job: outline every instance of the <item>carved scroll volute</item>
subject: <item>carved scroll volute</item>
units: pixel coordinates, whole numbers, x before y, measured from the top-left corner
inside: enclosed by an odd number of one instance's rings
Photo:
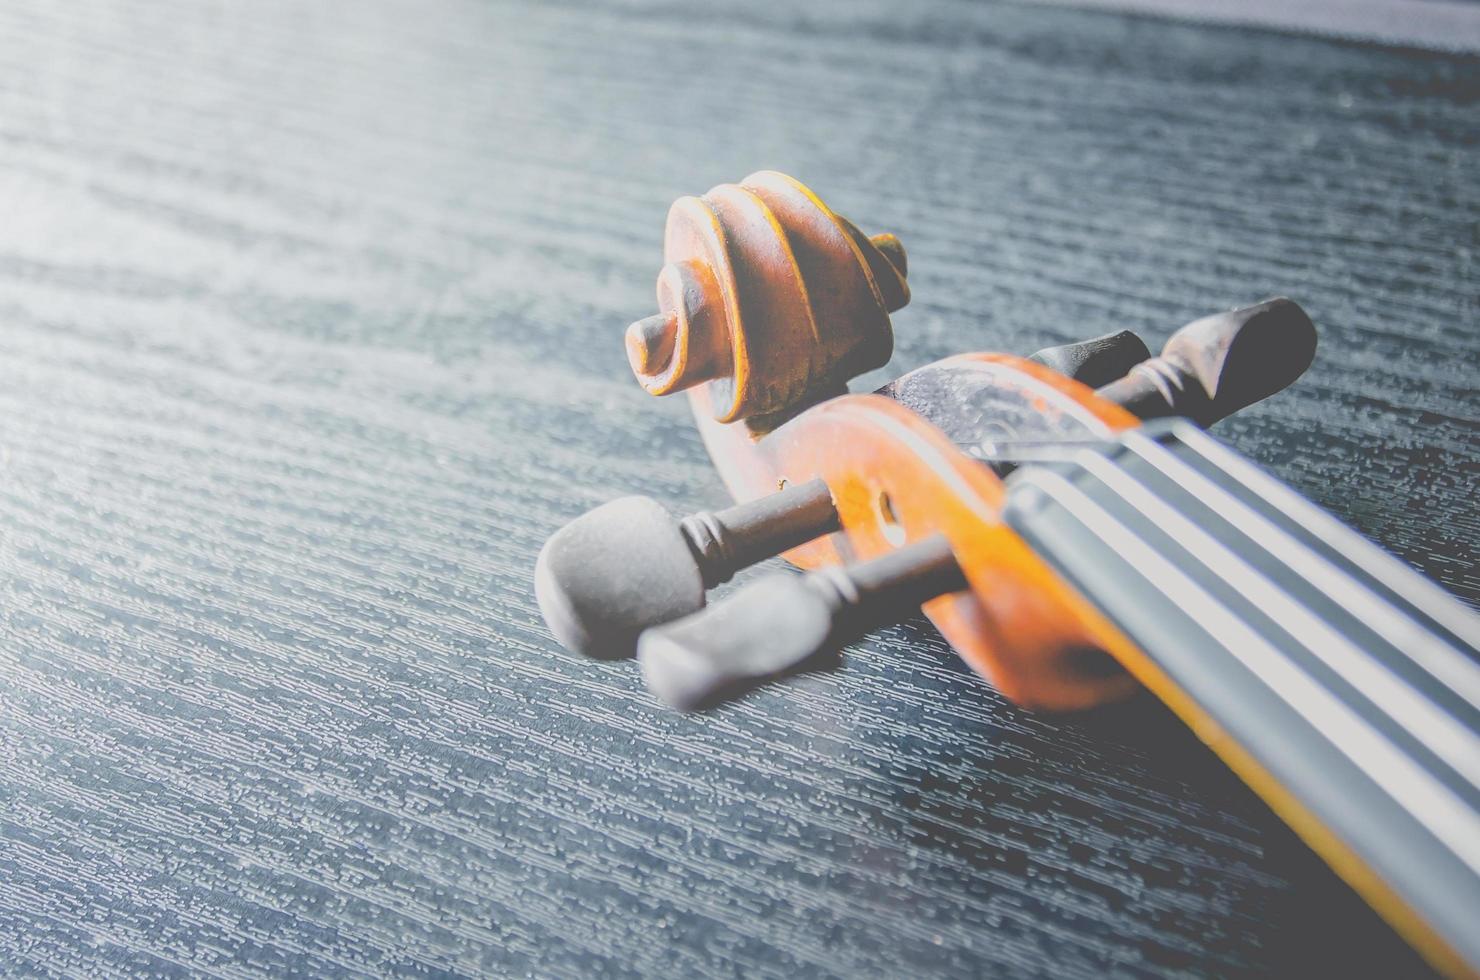
[[[777,172],[758,172],[738,184],[719,185],[702,197],[683,197],[670,208],[665,235],[665,263],[656,283],[660,313],[630,325],[625,339],[630,363],[644,389],[659,396],[709,382],[714,418],[724,423],[779,412],[810,400],[811,395],[827,388],[832,394],[845,380],[888,363],[894,338],[888,314],[909,302],[905,252],[893,234],[867,238],[848,220],[830,211],[805,185]]]

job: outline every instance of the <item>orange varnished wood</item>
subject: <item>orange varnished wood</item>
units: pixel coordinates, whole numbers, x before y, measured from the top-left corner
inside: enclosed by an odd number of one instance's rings
[[[775,172],[761,172],[674,203],[667,220],[663,267],[658,278],[659,314],[633,324],[626,335],[629,358],[640,383],[654,395],[686,390],[711,456],[735,498],[746,501],[813,478],[827,481],[843,530],[795,549],[785,556],[803,568],[868,558],[935,533],[948,538],[972,589],[929,602],[924,609],[963,658],[1008,696],[1025,705],[1057,709],[1081,708],[1129,692],[1134,684],[1126,674],[1095,669],[1085,650],[1104,650],[1122,642],[999,521],[1004,489],[994,472],[956,447],[944,433],[903,405],[876,395],[846,395],[846,380],[886,362],[893,347],[888,314],[908,302],[905,253],[893,235],[868,238],[798,181]],[[967,354],[941,362],[990,364],[997,383],[1026,395],[1035,415],[1071,415],[1092,434],[1109,435],[1136,422],[1133,416],[1073,381],[1035,363],[1002,355]]]
[[[798,181],[778,173],[763,170],[736,184],[720,184],[701,197],[681,197],[670,209],[665,230],[664,265],[657,280],[658,315],[632,325],[627,336],[629,359],[641,385],[652,394],[668,394],[708,382],[707,406],[717,420],[731,422],[791,409],[811,393],[885,364],[892,353],[893,336],[887,314],[908,302],[903,249],[891,234],[868,238]]]
[[[841,529],[784,555],[803,569],[866,560],[928,537],[945,537],[969,587],[928,601],[923,609],[962,658],[1008,698],[1032,709],[1077,710],[1126,696],[1145,683],[1438,967],[1465,976],[1468,967],[1372,870],[1129,639],[1044,563],[1001,519],[1008,490],[993,468],[955,444],[986,454],[1062,438],[1108,438],[1140,423],[1135,415],[1070,378],[1030,361],[1001,354],[961,354],[894,382],[889,396],[843,393],[844,382],[869,366],[871,343],[854,318],[818,316],[819,309],[862,305],[865,323],[879,323],[908,296],[881,293],[876,274],[903,285],[904,257],[896,242],[869,242],[788,177],[760,174],[791,196],[779,203],[732,184],[678,203],[673,215],[692,214],[707,244],[686,241],[684,224],[670,215],[667,263],[659,282],[661,314],[629,328],[629,352],[643,386],[657,394],[686,389],[710,455],[734,497],[745,501],[818,478],[827,483]],[[832,240],[796,244],[780,221],[764,222],[800,203],[812,216],[823,215]],[[682,294],[707,274],[725,294],[722,305],[707,300],[691,310],[674,309]],[[1210,397],[1204,424],[1223,414],[1205,377],[1221,378],[1221,370],[1183,372],[1204,385]],[[682,364],[699,324],[710,332],[689,368]],[[679,366],[655,387],[652,372],[667,356]],[[705,265],[692,257],[718,240],[723,254]],[[808,290],[831,297],[832,306],[813,307]],[[718,346],[721,328],[732,353],[727,366]],[[844,280],[853,282],[840,307],[837,292]],[[940,420],[950,436],[909,405]],[[837,243],[845,231],[855,255]],[[868,290],[852,279],[864,271]],[[685,289],[664,288],[682,277]]]
[[[737,499],[751,499],[788,485],[821,478],[831,489],[843,530],[790,552],[785,557],[804,568],[873,557],[906,543],[942,533],[949,541],[972,589],[928,602],[924,610],[964,660],[1010,698],[1028,707],[1072,711],[1123,696],[1136,687],[1130,675],[1103,670],[1102,650],[1120,660],[1128,643],[999,521],[1005,486],[991,469],[961,451],[935,426],[900,404],[876,394],[843,395],[814,406],[764,436],[757,436],[745,427],[714,423],[706,387],[692,391],[695,413],[716,466]],[[969,354],[951,360],[990,363],[1007,379],[1041,392],[1038,411],[1070,413],[1104,436],[1137,424],[1136,418],[1077,383],[1035,363],[1007,355]]]

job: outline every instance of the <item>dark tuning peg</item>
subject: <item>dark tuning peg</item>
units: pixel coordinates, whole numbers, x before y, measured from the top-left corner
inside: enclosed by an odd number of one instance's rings
[[[650,497],[626,497],[603,504],[560,529],[545,543],[537,562],[535,578],[537,602],[552,633],[567,649],[608,660],[632,655],[639,632],[703,609],[706,590],[729,579],[738,570],[838,529],[838,518],[826,483],[817,480],[717,512],[701,512],[678,521]]]
[[[902,619],[930,598],[967,588],[965,580],[945,538],[936,536],[861,563],[823,568],[800,577],[784,574],[765,577],[705,610],[644,632],[638,642],[638,659],[648,688],[663,701],[681,710],[698,710],[716,705],[770,679],[812,666],[822,666],[841,644],[877,626]]]
[[[1248,307],[1203,318],[1179,329],[1167,343],[1160,355],[1135,366],[1122,378],[1099,387],[1097,394],[1130,410],[1139,417],[1186,416],[1205,427],[1242,408],[1282,390],[1302,374],[1313,361],[1317,335],[1311,320],[1297,304],[1285,298],[1276,298]]]
[[[1083,341],[1042,349],[1027,358],[1091,387],[1100,387],[1123,377],[1137,365],[1149,359],[1151,355],[1147,345],[1135,334],[1129,330],[1109,334]]]

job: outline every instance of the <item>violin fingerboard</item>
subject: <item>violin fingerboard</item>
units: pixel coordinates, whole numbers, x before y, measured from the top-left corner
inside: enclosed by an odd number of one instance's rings
[[[1141,650],[1145,660],[1126,664],[1154,689],[1367,898],[1437,960],[1480,966],[1480,934],[1474,922],[1480,892],[1480,619],[1450,596],[1236,453],[1183,420],[1163,420],[1129,431],[1113,442],[1081,450],[1065,463],[1024,467],[1010,477],[1006,522]]]

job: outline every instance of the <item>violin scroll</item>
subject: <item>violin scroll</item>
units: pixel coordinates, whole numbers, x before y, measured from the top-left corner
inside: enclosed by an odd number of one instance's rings
[[[627,359],[643,388],[653,395],[665,395],[709,382],[709,403],[716,421],[729,422],[777,413],[826,394],[841,393],[845,380],[888,363],[894,347],[889,314],[908,303],[907,260],[902,244],[893,234],[868,237],[799,182],[776,172],[757,172],[737,184],[720,184],[701,197],[682,197],[670,209],[665,232],[664,263],[656,282],[659,313],[633,323],[626,332]]]

